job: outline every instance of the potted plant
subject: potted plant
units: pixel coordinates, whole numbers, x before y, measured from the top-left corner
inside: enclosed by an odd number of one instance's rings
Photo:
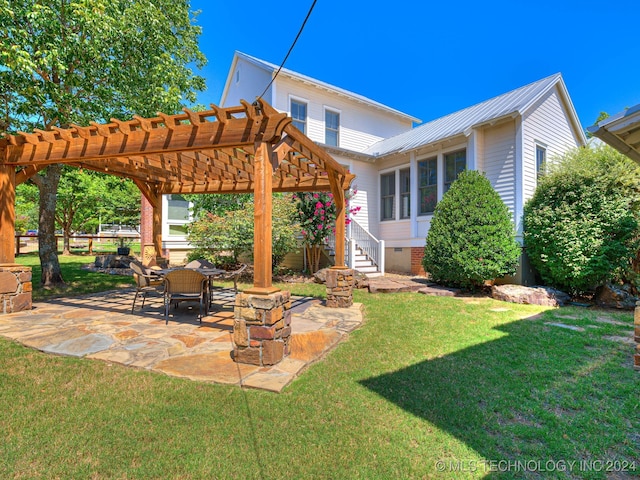
[[[120,237],[119,240],[119,245],[117,249],[117,253],[118,255],[127,256],[130,254],[130,240],[124,237]]]

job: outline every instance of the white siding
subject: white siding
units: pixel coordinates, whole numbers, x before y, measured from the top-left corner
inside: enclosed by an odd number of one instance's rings
[[[378,238],[389,242],[387,246],[409,246],[411,237],[411,224],[410,220],[403,220],[401,221],[388,221],[380,222],[380,235]]]
[[[351,173],[357,175],[352,184],[353,188],[357,189],[357,194],[351,203],[354,206],[360,206],[361,210],[354,217],[357,222],[377,237],[379,233],[378,229],[379,221],[378,171],[376,166],[370,163],[354,160],[349,163]],[[340,161],[339,156],[335,159]],[[342,164],[347,164],[341,161]]]
[[[240,100],[243,99],[251,103],[262,93],[271,80],[271,74],[263,69],[253,64],[241,59],[239,59],[232,74],[226,98],[223,106],[235,106],[240,105]],[[272,103],[271,94],[271,87],[263,97],[267,102]],[[236,82],[236,75],[239,70],[239,80]]]
[[[280,111],[289,112],[291,97],[307,101],[307,136],[315,142],[325,143],[325,130],[324,115],[325,109],[340,111],[339,147],[359,152],[364,150],[381,139],[396,135],[411,128],[411,122],[399,120],[386,113],[364,105],[345,97],[338,96],[327,91],[310,84],[305,84],[286,77],[277,77],[273,106]]]
[[[489,128],[484,131],[483,140],[483,150],[482,159],[478,168],[480,171],[484,172],[494,188],[514,215],[515,205],[515,176],[516,146],[515,123],[511,121],[495,127]],[[515,224],[516,219],[513,218]]]
[[[537,143],[546,148],[546,157],[549,162],[554,156],[558,156],[570,149],[578,146],[579,142],[569,121],[566,109],[557,91],[557,87],[529,109],[523,118],[523,147],[524,201],[528,200],[534,193],[537,183],[535,151]]]

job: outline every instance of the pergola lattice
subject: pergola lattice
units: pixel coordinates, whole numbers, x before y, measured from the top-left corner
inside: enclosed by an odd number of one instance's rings
[[[186,109],[178,115],[159,114],[153,118],[134,117],[131,121],[112,120],[106,124],[91,122],[90,126],[73,125],[69,128],[54,128],[50,131],[36,130],[31,133],[22,132],[0,139],[0,264],[13,264],[15,260],[15,187],[50,164],[62,163],[132,179],[153,207],[153,237],[156,251],[161,252],[162,194],[209,193],[254,193],[255,236],[254,241],[254,293],[268,293],[273,290],[271,282],[271,192],[332,191],[340,220],[345,215],[345,195],[354,177],[321,148],[291,124],[292,119],[259,99],[252,104],[241,100],[241,106],[224,108],[211,105],[211,110],[196,112]],[[344,221],[336,221],[336,266],[344,266]]]

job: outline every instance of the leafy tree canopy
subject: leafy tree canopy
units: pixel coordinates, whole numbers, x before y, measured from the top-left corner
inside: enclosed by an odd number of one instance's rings
[[[0,0],[0,133],[69,126],[73,123],[86,125],[91,121],[105,122],[112,118],[127,119],[133,115],[152,116],[161,111],[169,114],[176,113],[184,104],[195,102],[196,92],[205,88],[204,79],[192,73],[191,66],[204,66],[205,58],[198,46],[199,27],[193,24],[195,19],[188,0],[60,0],[53,2],[37,0]],[[40,190],[39,207],[40,258],[43,285],[51,285],[63,282],[56,252],[55,227],[56,193],[62,169],[59,165],[51,165],[32,178]]]

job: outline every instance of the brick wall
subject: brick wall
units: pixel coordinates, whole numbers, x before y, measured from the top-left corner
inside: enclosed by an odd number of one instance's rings
[[[424,252],[424,247],[411,247],[411,273],[415,275],[425,275],[425,271],[422,265],[422,261]]]
[[[141,245],[152,244],[153,242],[153,207],[149,202],[144,195],[142,195],[141,206],[140,234],[141,238]]]

